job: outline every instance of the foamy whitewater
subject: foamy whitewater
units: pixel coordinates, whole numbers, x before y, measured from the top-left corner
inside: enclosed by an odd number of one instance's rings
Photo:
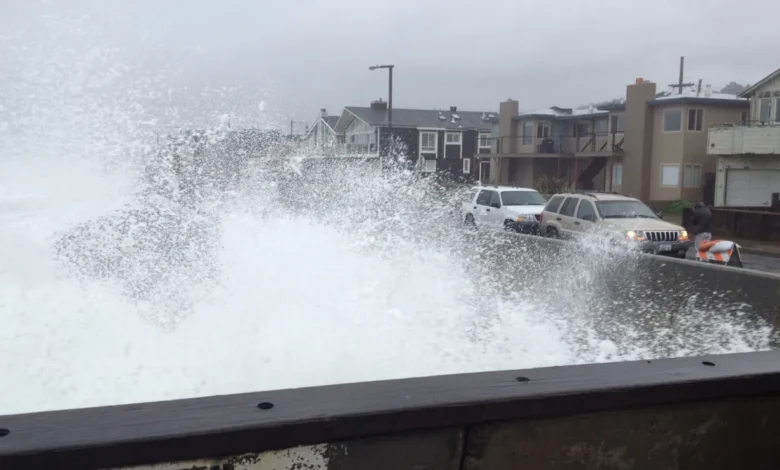
[[[119,52],[99,47],[99,36],[80,21],[44,21],[33,39],[23,34],[4,43],[0,53],[11,73],[0,85],[0,238],[0,414],[168,399],[369,380],[714,352],[744,351],[768,347],[766,331],[745,331],[735,322],[708,329],[654,327],[643,333],[617,326],[606,328],[611,311],[593,308],[594,262],[586,261],[559,273],[568,288],[557,294],[527,287],[521,270],[510,270],[477,247],[451,215],[457,200],[452,191],[407,171],[377,172],[368,161],[336,170],[305,164],[307,154],[284,160],[279,171],[262,173],[243,167],[241,183],[227,189],[208,189],[193,209],[153,191],[172,174],[156,161],[156,136],[192,124],[169,108],[170,88],[155,70],[131,76]],[[234,112],[226,103],[193,92],[188,96],[215,129],[225,129],[221,115]],[[162,222],[133,214],[163,214],[173,220],[162,242],[151,238]],[[79,262],[112,267],[92,276],[78,270]],[[127,223],[122,230],[95,223],[100,217]],[[232,91],[231,100],[261,100]],[[619,308],[644,314],[640,303]],[[62,255],[86,249],[75,261]]]

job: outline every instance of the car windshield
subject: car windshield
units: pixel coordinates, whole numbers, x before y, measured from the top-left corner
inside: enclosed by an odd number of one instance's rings
[[[535,191],[502,191],[501,194],[502,201],[504,206],[533,205],[543,205],[547,202],[542,195]]]
[[[658,218],[649,207],[639,201],[633,200],[618,200],[616,201],[601,201],[596,203],[597,209],[600,215],[603,219],[614,218],[651,218],[656,219]]]

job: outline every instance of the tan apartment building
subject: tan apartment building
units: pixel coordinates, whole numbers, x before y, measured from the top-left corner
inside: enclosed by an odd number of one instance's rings
[[[715,161],[707,153],[707,130],[711,125],[738,121],[745,118],[749,105],[746,99],[712,92],[709,86],[672,92],[658,93],[656,83],[637,78],[636,83],[628,86],[623,102],[593,109],[577,110],[555,107],[529,113],[519,113],[519,102],[511,100],[501,103],[499,121],[490,171],[492,183],[536,186],[542,177],[564,178],[576,189],[606,190],[630,194],[645,201],[663,203],[679,199],[701,200],[714,193]]]
[[[777,207],[780,203],[780,68],[744,91],[740,96],[749,100],[750,106],[748,118],[735,123],[728,123],[708,129],[708,152],[711,158],[717,159],[717,166],[714,202],[716,206],[727,207],[764,208]]]

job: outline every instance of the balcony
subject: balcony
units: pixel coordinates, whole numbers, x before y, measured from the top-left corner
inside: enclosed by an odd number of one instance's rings
[[[306,151],[313,155],[324,157],[342,157],[346,158],[363,157],[377,157],[376,143],[357,144],[353,143],[346,144],[342,143],[332,143],[324,145],[310,145],[306,147]]]
[[[566,136],[548,137],[496,137],[492,152],[502,156],[562,157],[594,157],[601,156],[622,155],[623,151],[624,133],[595,133],[579,137]]]
[[[725,125],[709,128],[708,133],[707,154],[712,155],[741,155],[746,154],[763,155],[780,154],[780,124],[766,125],[748,123],[744,125]]]

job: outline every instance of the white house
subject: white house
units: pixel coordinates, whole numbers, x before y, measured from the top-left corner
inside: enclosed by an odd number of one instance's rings
[[[749,99],[751,105],[749,115],[743,121],[713,127],[708,130],[708,154],[717,156],[717,164],[715,190],[715,206],[727,207],[772,207],[775,201],[780,199],[780,68],[743,92],[740,96]]]

